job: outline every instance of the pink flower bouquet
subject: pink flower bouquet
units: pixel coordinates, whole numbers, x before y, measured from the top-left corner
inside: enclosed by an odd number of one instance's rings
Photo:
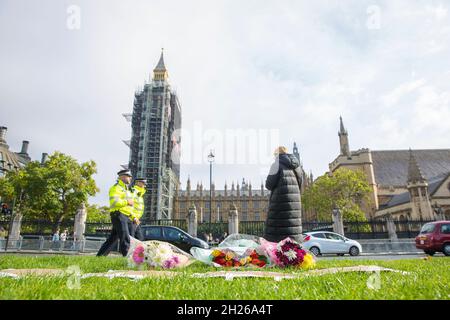
[[[293,240],[288,237],[278,243],[270,242],[262,238],[260,240],[262,248],[263,247],[267,254],[275,265],[281,267],[296,267],[304,269],[308,269],[315,266],[315,260],[314,255],[307,250],[299,243]]]

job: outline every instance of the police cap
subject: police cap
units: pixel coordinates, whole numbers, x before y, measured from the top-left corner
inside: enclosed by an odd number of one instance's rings
[[[119,176],[127,176],[132,177],[130,170],[126,169],[120,171],[116,174]]]

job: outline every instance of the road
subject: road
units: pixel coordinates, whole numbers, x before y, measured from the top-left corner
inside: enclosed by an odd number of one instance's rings
[[[343,256],[329,255],[319,256],[319,259],[330,260],[334,260],[332,259],[339,260],[391,260],[414,259],[420,259],[426,257],[426,255],[422,253],[417,254],[373,254],[361,255],[353,257],[348,255]],[[432,258],[445,257],[443,254],[437,253]]]

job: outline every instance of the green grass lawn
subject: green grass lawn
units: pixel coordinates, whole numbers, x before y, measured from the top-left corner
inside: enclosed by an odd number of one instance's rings
[[[371,273],[345,273],[275,281],[270,278],[236,278],[231,281],[220,278],[192,278],[191,274],[199,272],[217,271],[218,269],[197,262],[186,268],[176,270],[181,274],[174,278],[146,278],[141,280],[96,278],[82,279],[80,289],[69,289],[67,285],[68,277],[38,277],[32,276],[18,279],[0,278],[0,299],[170,299],[234,299],[263,299],[282,299],[286,300],[299,299],[429,299],[450,300],[450,259],[446,257],[436,257],[426,261],[419,258],[406,260],[387,261],[373,260],[319,260],[316,268],[322,268],[364,265],[376,265],[411,272],[410,276],[388,272],[381,272],[381,287],[377,290],[369,289],[366,283]],[[0,269],[15,268],[52,268],[65,269],[70,266],[78,265],[83,273],[100,272],[129,269],[124,258],[114,257],[99,258],[90,256],[36,256],[0,255]],[[271,271],[295,272],[294,270],[266,269]]]

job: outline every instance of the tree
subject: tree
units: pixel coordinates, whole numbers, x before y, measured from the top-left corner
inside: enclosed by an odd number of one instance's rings
[[[303,193],[302,198],[303,204],[306,210],[313,210],[317,213],[319,221],[331,221],[332,210],[336,206],[340,209],[345,221],[366,221],[365,215],[360,206],[364,200],[367,204],[370,200],[369,195],[371,190],[365,174],[362,170],[351,170],[344,168],[340,168],[331,175],[326,174],[320,177]]]
[[[26,206],[25,196],[23,191],[25,187],[26,181],[25,176],[25,172],[21,170],[17,171],[10,171],[6,173],[6,175],[0,178],[0,197],[2,202],[9,204],[9,208],[14,207],[13,209],[20,212]]]
[[[109,207],[105,206],[92,205],[88,205],[87,208],[87,218],[86,222],[91,223],[110,223],[110,214]]]
[[[17,171],[8,172],[6,176],[0,180],[0,196],[11,201],[15,201],[15,210],[19,210],[24,216],[36,218],[44,218],[54,224],[55,229],[59,226],[64,219],[72,218],[82,203],[86,203],[89,196],[93,196],[99,191],[92,176],[96,173],[96,165],[94,161],[90,161],[79,164],[74,158],[59,152],[54,152],[43,165],[37,161],[33,161],[27,164],[24,168]]]

